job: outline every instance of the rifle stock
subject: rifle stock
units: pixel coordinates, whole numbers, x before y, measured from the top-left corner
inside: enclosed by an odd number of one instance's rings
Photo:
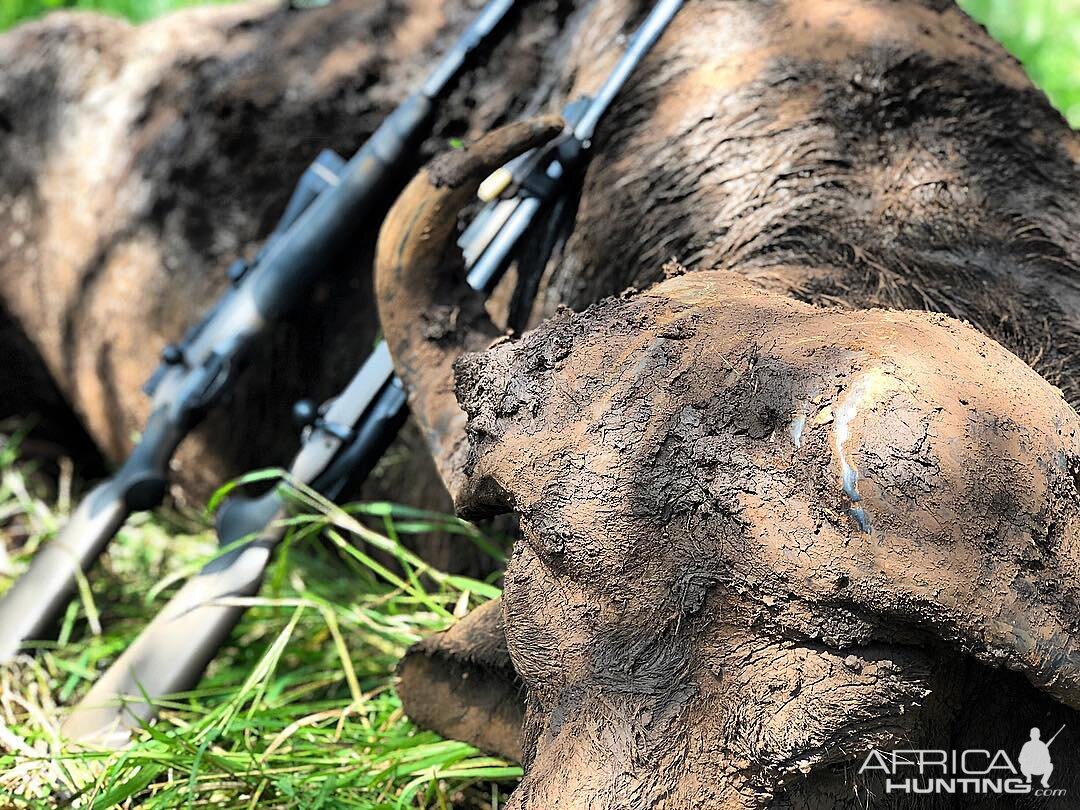
[[[217,529],[220,545],[225,549],[250,537],[256,537],[211,561],[199,574],[186,583],[73,710],[60,729],[65,737],[112,749],[126,744],[132,731],[155,715],[160,698],[194,687],[245,611],[243,605],[223,604],[224,599],[256,595],[275,548],[286,532],[283,520],[288,515],[288,501],[281,484],[258,498],[232,497],[218,511]],[[366,475],[396,434],[406,415],[404,391],[392,381],[388,385],[378,379],[380,367],[368,365],[378,397],[368,392],[368,401],[374,399],[352,441],[335,453],[327,455],[312,484],[316,490],[332,497],[351,475]],[[293,464],[293,473],[302,473],[303,464]],[[297,460],[305,460],[303,450]]]
[[[157,714],[156,700],[162,696],[183,691],[197,682],[210,661],[227,638],[244,612],[244,607],[225,602],[230,599],[254,596],[258,591],[276,540],[270,536],[241,546],[216,559],[183,586],[133,643],[98,681],[62,725],[64,737],[114,749],[127,744],[131,730]],[[272,525],[269,535],[281,533]]]
[[[158,409],[151,416],[145,433],[129,458],[113,477],[99,484],[85,496],[58,536],[38,551],[28,570],[0,599],[0,663],[9,660],[28,642],[46,638],[76,591],[80,575],[88,571],[131,514],[158,505],[165,494],[166,465],[181,435],[181,428],[165,409]]]
[[[77,588],[79,573],[88,569],[104,547],[124,523],[128,514],[121,489],[114,479],[99,485],[82,501],[59,536],[36,553],[28,570],[5,595],[0,605],[0,661],[7,661],[16,655],[24,641],[45,638]]]

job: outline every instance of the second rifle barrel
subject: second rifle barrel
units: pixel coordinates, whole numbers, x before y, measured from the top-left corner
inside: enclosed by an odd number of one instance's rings
[[[684,0],[659,0],[633,35],[625,51],[610,74],[596,93],[588,109],[574,128],[575,137],[584,142],[588,142],[592,137],[598,122],[635,69],[652,47],[682,6]]]

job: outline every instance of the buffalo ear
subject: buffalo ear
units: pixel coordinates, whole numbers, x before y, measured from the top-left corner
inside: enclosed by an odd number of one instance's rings
[[[500,598],[481,606],[449,630],[427,638],[411,647],[398,665],[398,692],[407,715],[418,725],[432,730],[447,738],[460,740],[513,761],[521,762],[521,734],[525,711],[524,690],[513,668],[507,649]]]

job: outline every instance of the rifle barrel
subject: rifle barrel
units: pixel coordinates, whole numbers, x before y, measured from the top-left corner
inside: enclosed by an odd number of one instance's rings
[[[516,0],[491,0],[479,13],[477,17],[456,41],[424,82],[420,93],[430,98],[440,96],[450,84],[472,54],[489,36],[515,5]]]
[[[599,121],[630,76],[661,35],[682,5],[683,0],[659,0],[632,36],[627,48],[592,100],[588,109],[574,128],[574,137],[588,145]]]

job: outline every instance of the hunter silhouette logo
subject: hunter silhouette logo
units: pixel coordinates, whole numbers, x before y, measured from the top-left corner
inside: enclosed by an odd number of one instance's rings
[[[1021,772],[1027,779],[1030,784],[1034,776],[1040,776],[1042,788],[1049,788],[1049,778],[1054,768],[1050,754],[1049,747],[1065,727],[1064,724],[1048,742],[1042,742],[1040,729],[1036,726],[1030,730],[1030,740],[1023,745],[1018,760]]]
[[[871,749],[859,770],[860,774],[878,773],[885,778],[885,793],[922,794],[1026,794],[1041,797],[1060,797],[1066,794],[1065,788],[1050,788],[1049,781],[1054,768],[1049,748],[1064,729],[1064,725],[1045,743],[1039,728],[1033,727],[1015,762],[1006,751],[982,749],[955,750],[909,749],[886,752]]]

